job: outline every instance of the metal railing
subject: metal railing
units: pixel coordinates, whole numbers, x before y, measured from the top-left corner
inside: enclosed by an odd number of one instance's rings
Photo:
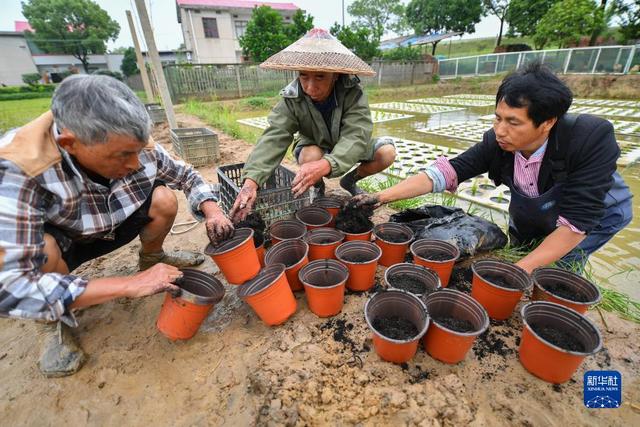
[[[631,46],[609,46],[546,50],[488,54],[440,60],[439,65],[439,73],[441,78],[450,78],[489,75],[512,71],[533,60],[540,60],[556,72],[568,74],[626,74],[635,67],[640,65],[640,44]]]

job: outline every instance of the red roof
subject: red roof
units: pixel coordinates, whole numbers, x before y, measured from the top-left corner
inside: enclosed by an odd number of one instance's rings
[[[23,32],[27,30],[32,31],[34,31],[31,27],[27,21],[14,21],[14,25],[16,33],[17,32]]]
[[[205,6],[217,8],[245,8],[252,9],[255,7],[265,5],[277,10],[295,10],[299,9],[294,3],[276,3],[240,0],[177,0],[177,4],[181,6]]]

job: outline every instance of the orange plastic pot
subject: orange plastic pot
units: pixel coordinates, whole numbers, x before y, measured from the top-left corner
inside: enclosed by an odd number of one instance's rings
[[[349,271],[349,276],[346,283],[347,288],[354,291],[366,291],[373,287],[375,282],[375,278],[378,261],[382,253],[381,249],[375,243],[368,241],[352,241],[341,244],[335,251],[336,258],[341,262],[346,265]]]
[[[417,296],[401,290],[391,289],[385,292],[379,292],[370,297],[365,304],[365,319],[373,334],[372,339],[375,351],[381,359],[397,364],[408,362],[416,353],[420,339],[428,329],[430,323],[425,304]],[[387,337],[378,332],[373,325],[376,319],[382,317],[393,317],[396,316],[408,320],[415,326],[418,332],[415,336],[405,340],[400,340]]]
[[[325,209],[331,214],[332,218],[331,222],[327,225],[330,227],[335,227],[335,223],[336,217],[342,205],[341,200],[333,197],[321,197],[314,200],[312,204],[313,206],[317,206]]]
[[[307,243],[301,240],[285,240],[273,246],[266,252],[265,259],[266,266],[282,263],[287,267],[285,271],[288,283],[293,291],[298,291],[304,289],[298,277],[298,273],[301,268],[309,262],[308,257],[308,247]]]
[[[286,240],[292,240],[301,239],[306,234],[307,230],[306,226],[298,220],[280,220],[271,224],[269,228],[269,234],[273,245]]]
[[[179,280],[180,293],[176,296],[166,293],[164,301],[156,323],[158,330],[171,340],[186,340],[192,338],[198,330],[201,324],[213,308],[215,304],[223,298],[225,291],[221,283],[214,277],[201,271],[190,269],[183,269],[184,276]]]
[[[578,275],[566,270],[555,268],[544,267],[535,269],[532,273],[532,278],[534,286],[533,290],[532,299],[553,302],[574,309],[583,315],[593,305],[597,304],[601,298],[601,294],[597,286],[588,280]],[[585,301],[576,301],[557,295],[547,288],[550,284],[562,283],[569,290],[584,296]]]
[[[590,320],[581,314],[567,307],[550,302],[541,301],[525,304],[521,310],[521,314],[524,324],[519,351],[520,362],[530,373],[550,383],[560,384],[569,380],[581,364],[585,357],[598,352],[602,347],[602,340],[600,332]],[[566,350],[550,343],[536,333],[532,325],[550,327],[569,334],[583,345],[585,351],[579,352]]]
[[[382,249],[382,255],[379,261],[379,265],[388,266],[404,262],[406,254],[410,243],[413,238],[413,231],[408,227],[404,225],[395,223],[386,223],[376,225],[373,230],[373,234],[375,238],[375,243]]]
[[[491,319],[502,320],[509,318],[526,290],[530,289],[532,285],[531,277],[521,268],[513,264],[504,261],[488,259],[473,262],[472,267],[473,274],[471,296],[479,302],[486,310]],[[485,279],[488,275],[498,277],[514,287],[508,287],[502,286]]]
[[[255,312],[265,324],[272,326],[282,324],[291,316],[295,313],[297,307],[297,303],[287,280],[284,264],[273,264],[264,268],[255,278],[238,288],[238,296],[250,305]]]
[[[411,245],[410,250],[413,256],[415,264],[424,266],[436,272],[440,278],[442,287],[447,287],[449,282],[453,267],[460,254],[459,249],[454,245],[445,241],[429,239],[418,239]],[[435,260],[429,259],[429,254],[446,254],[447,258],[442,260]]]
[[[256,234],[254,234],[254,242],[259,262],[261,267],[265,267],[264,260],[265,253],[264,244],[264,235],[261,234],[261,238],[256,236]]]
[[[341,244],[344,239],[344,233],[333,228],[322,227],[324,228],[318,228],[308,231],[304,238],[305,242],[309,245],[309,260],[311,261],[321,259],[335,259],[335,249]]]
[[[308,206],[300,209],[295,213],[295,218],[299,221],[305,224],[307,230],[311,230],[316,228],[327,227],[333,218],[329,212],[325,209],[318,206]]]
[[[258,247],[256,249],[257,254],[261,267],[264,267],[265,265],[264,259],[265,255],[264,243]]]
[[[471,297],[459,291],[451,289],[442,289],[429,295],[425,299],[426,309],[431,319],[430,325],[423,339],[424,348],[433,358],[448,364],[454,364],[463,360],[477,337],[489,327],[489,318],[483,307]],[[438,323],[434,320],[443,317],[451,317],[468,321],[473,325],[474,330],[469,332],[458,332]]]
[[[299,274],[299,279],[303,283],[309,309],[315,314],[320,317],[329,317],[338,314],[342,309],[344,301],[345,284],[349,273],[347,268],[341,263],[332,259],[321,259],[309,263],[300,269]]]
[[[231,284],[239,285],[255,277],[260,269],[260,263],[253,239],[254,231],[248,228],[240,228],[235,230],[234,236],[216,247],[213,247],[210,243],[205,249],[205,254],[209,255],[218,266],[228,282]]]
[[[404,290],[414,294],[420,298],[422,298],[431,293],[440,289],[441,288],[440,279],[438,275],[434,271],[423,266],[410,263],[398,263],[386,269],[384,276],[384,280],[388,288],[392,288],[401,289],[394,283],[393,278],[398,275],[415,279],[421,282],[425,287],[425,292],[412,292],[408,289],[404,289]]]
[[[367,231],[362,233],[349,233],[342,230],[345,235],[345,237],[344,241],[371,241],[372,231],[372,230]]]

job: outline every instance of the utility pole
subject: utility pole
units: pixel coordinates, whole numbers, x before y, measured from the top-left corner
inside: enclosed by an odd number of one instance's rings
[[[126,13],[135,50],[137,63],[141,75],[142,81],[146,95],[147,101],[149,103],[153,102],[153,94],[146,67],[145,63],[140,47],[135,28],[134,23],[132,16],[131,11],[127,10]]]
[[[154,38],[144,0],[135,0],[136,7],[141,24],[145,41],[148,49],[148,53],[151,59],[163,104],[167,117],[170,128],[174,129],[178,127],[166,80],[163,71],[159,55]]]
[[[346,26],[345,25],[345,13],[344,4],[344,0],[342,0],[342,27]]]

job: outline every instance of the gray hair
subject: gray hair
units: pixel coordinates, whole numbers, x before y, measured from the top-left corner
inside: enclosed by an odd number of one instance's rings
[[[66,78],[56,89],[53,95],[51,108],[55,122],[59,129],[66,128],[73,132],[77,139],[84,144],[89,145],[106,142],[109,134],[122,135],[134,137],[143,143],[147,142],[152,124],[148,113],[144,105],[131,89],[123,83],[112,77],[99,75],[74,75]]]

